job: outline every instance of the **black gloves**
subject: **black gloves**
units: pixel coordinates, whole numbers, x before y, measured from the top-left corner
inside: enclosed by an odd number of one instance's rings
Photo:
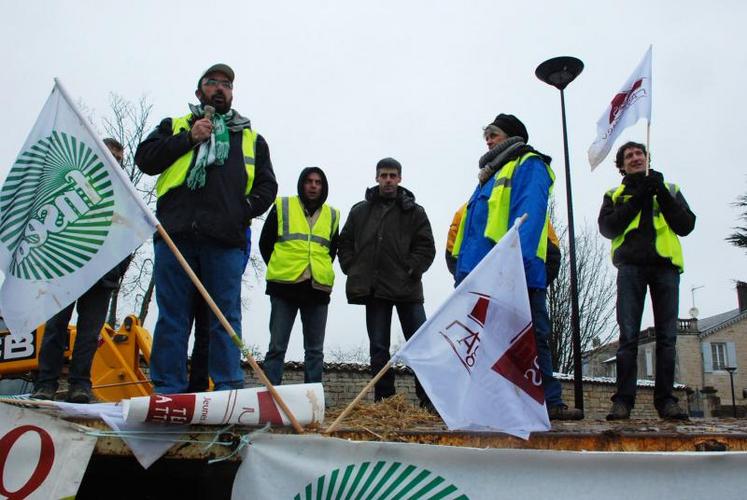
[[[660,195],[668,192],[665,185],[663,176],[660,172],[653,170],[649,170],[649,174],[646,178],[646,182],[649,186],[648,190],[654,194]]]

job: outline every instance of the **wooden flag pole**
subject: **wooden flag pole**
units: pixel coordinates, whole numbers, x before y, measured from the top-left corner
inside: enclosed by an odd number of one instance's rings
[[[650,175],[649,174],[650,166],[650,121],[651,120],[647,121],[647,130],[646,145],[647,155],[646,172],[646,176]]]
[[[233,342],[247,359],[250,365],[282,410],[286,415],[295,431],[300,434],[304,432],[302,427],[267,377],[262,369],[258,365],[252,354],[235,332],[231,325],[227,320],[199,279],[187,262],[168,234],[159,223],[156,230],[174,254],[178,261],[223,327]]]
[[[341,422],[353,409],[379,380],[391,367],[392,365],[391,361],[388,361],[384,367],[375,375],[356,397],[343,411],[331,425],[327,429],[322,432],[325,434],[329,434],[337,428]]]

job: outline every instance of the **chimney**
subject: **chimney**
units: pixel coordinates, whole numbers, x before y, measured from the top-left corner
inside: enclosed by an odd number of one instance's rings
[[[738,299],[739,312],[741,313],[747,311],[747,283],[741,281],[737,281],[736,287]]]

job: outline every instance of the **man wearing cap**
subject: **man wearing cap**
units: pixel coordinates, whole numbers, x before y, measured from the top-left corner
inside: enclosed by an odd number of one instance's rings
[[[695,218],[677,184],[665,183],[662,173],[647,168],[649,162],[645,145],[628,141],[617,151],[615,163],[623,178],[621,185],[608,191],[604,196],[598,219],[601,235],[612,240],[612,260],[617,269],[617,317],[620,333],[618,350],[616,356],[617,390],[612,399],[613,405],[606,419],[614,420],[628,419],[635,402],[637,375],[638,338],[647,288],[651,290],[656,339],[656,366],[654,396],[654,405],[661,418],[683,420],[688,418],[673,394],[680,273],[684,271],[684,260],[678,236],[687,236],[694,228]]]
[[[378,373],[390,359],[389,351],[392,310],[396,307],[404,336],[408,340],[425,321],[422,275],[430,266],[435,256],[435,246],[430,224],[423,207],[416,203],[414,194],[400,185],[402,165],[394,158],[383,158],[376,166],[376,185],[366,190],[365,199],[353,206],[340,235],[339,258],[342,270],[347,275],[346,292],[349,304],[365,304],[367,330],[370,343],[370,363],[372,374]],[[390,369],[375,385],[374,396],[376,401],[393,396],[395,392],[395,374]],[[429,400],[416,378],[416,392],[423,407],[433,409]]]
[[[270,381],[275,385],[280,384],[283,376],[285,355],[295,319],[299,311],[303,327],[304,363],[304,383],[322,382],[323,364],[323,350],[328,306],[334,281],[333,262],[337,252],[340,216],[339,210],[325,203],[328,195],[328,183],[325,173],[319,167],[307,167],[300,172],[297,187],[297,196],[278,197],[263,226],[259,244],[261,254],[267,266],[266,278],[267,282],[266,292],[271,302],[270,327],[270,342],[264,361],[264,369]]]
[[[550,165],[551,159],[528,145],[528,133],[523,123],[513,115],[500,113],[484,131],[484,137],[489,150],[479,160],[478,184],[467,205],[466,211],[461,221],[452,252],[457,259],[455,281],[459,284],[501,238],[518,217],[527,214],[528,218],[519,229],[520,239],[538,356],[537,361],[540,368],[548,413],[551,419],[582,419],[581,410],[567,408],[563,401],[560,383],[553,376],[552,358],[549,347],[550,325],[546,302],[547,275],[546,266],[549,215],[548,203],[555,177]]]
[[[246,247],[246,230],[253,218],[265,212],[275,198],[277,187],[266,140],[251,128],[250,120],[231,108],[233,93],[234,71],[226,64],[215,64],[200,75],[195,93],[200,105],[189,104],[190,112],[183,116],[165,119],[138,147],[135,158],[140,170],[149,175],[157,175],[157,217],[239,336],[241,331],[240,285],[244,267],[244,251]],[[150,373],[157,393],[184,393],[188,385],[186,366],[188,339],[192,322],[195,287],[163,240],[156,236],[154,273],[159,317],[155,328]],[[210,314],[209,372],[217,391],[243,387],[243,374],[240,364],[240,353],[215,316]]]

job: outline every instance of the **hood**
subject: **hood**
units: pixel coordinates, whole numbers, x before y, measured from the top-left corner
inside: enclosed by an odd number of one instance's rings
[[[402,186],[398,186],[397,193],[395,200],[404,211],[413,209],[416,205],[415,200],[415,195],[410,191]],[[375,202],[383,199],[379,194],[379,187],[377,185],[367,189],[365,193],[365,200],[369,202]]]
[[[325,203],[328,196],[328,181],[325,174],[321,168],[317,167],[307,167],[302,170],[299,176],[297,186],[297,193],[304,206],[308,209],[316,209]],[[310,203],[305,197],[303,193],[303,185],[306,177],[312,173],[316,173],[320,175],[322,182],[322,193],[318,200],[315,200],[314,203]]]

